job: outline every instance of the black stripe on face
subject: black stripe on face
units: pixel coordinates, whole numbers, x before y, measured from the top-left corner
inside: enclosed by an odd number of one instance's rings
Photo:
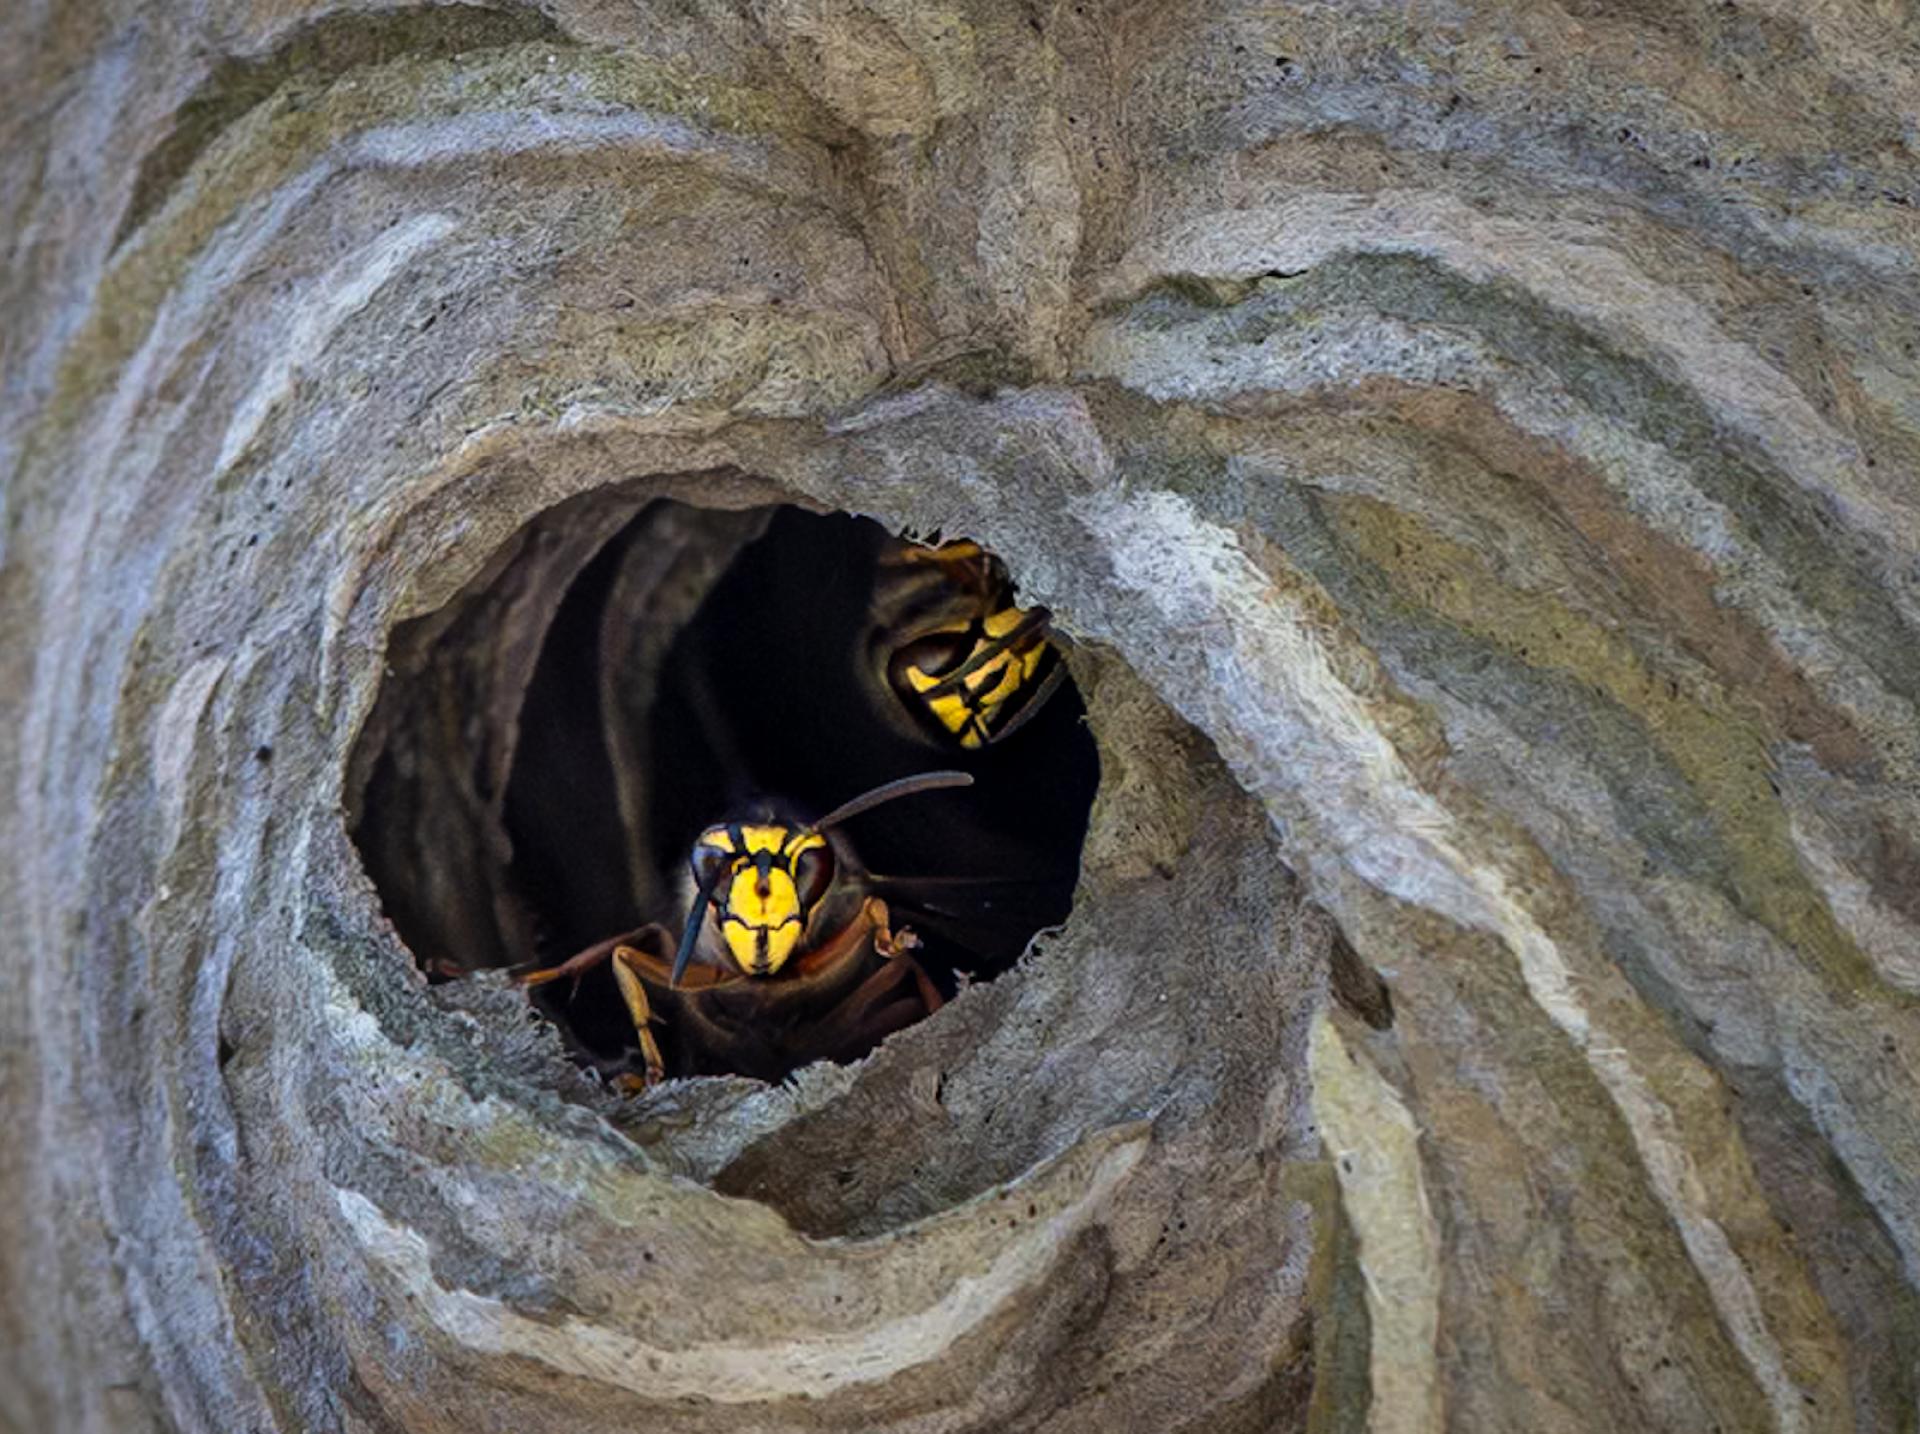
[[[801,917],[797,915],[791,915],[773,926],[754,926],[735,913],[728,911],[722,915],[723,924],[737,926],[757,933],[757,940],[764,944],[768,932],[782,929],[788,925],[803,925]]]

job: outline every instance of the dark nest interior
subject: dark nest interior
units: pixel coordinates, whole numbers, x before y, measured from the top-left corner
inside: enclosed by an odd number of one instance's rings
[[[389,919],[431,979],[455,979],[484,967],[547,968],[624,932],[670,954],[693,899],[688,855],[703,829],[739,816],[776,811],[797,828],[882,783],[937,769],[965,771],[974,784],[880,804],[834,830],[840,887],[878,895],[915,938],[920,995],[857,1023],[798,1002],[764,1003],[781,974],[735,984],[760,1004],[720,1011],[721,1020],[782,1024],[777,1041],[710,1038],[711,1016],[676,1005],[680,991],[655,989],[656,1032],[669,1076],[730,1072],[777,1080],[810,1059],[852,1060],[965,985],[1007,970],[1038,931],[1060,924],[1069,911],[1099,765],[1057,633],[987,740],[966,746],[901,674],[958,672],[968,653],[955,618],[1047,632],[1044,613],[1020,608],[1003,566],[989,556],[952,571],[994,584],[955,581],[929,554],[870,520],[779,505],[728,509],[597,495],[555,507],[530,524],[451,602],[394,630],[383,689],[356,747],[349,816],[355,840]],[[529,991],[584,1065],[621,1080],[639,1072],[635,1028],[608,963]]]

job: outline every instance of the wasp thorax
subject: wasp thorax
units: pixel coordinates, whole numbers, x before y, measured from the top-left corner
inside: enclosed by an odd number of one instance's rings
[[[825,837],[816,830],[776,824],[735,824],[710,827],[697,841],[691,858],[694,874],[720,932],[728,954],[741,971],[752,976],[770,976],[779,971],[802,939],[809,915],[831,882],[833,858]]]

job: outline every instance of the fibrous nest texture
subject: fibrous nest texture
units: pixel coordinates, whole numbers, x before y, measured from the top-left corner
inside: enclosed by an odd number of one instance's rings
[[[550,1],[534,7],[24,1],[0,14],[0,781],[0,1115],[0,1426],[29,1430],[1914,1430],[1920,1387],[1920,404],[1920,19],[1911,2],[1458,5]],[[714,514],[789,504],[984,542],[1066,634],[1101,773],[1071,918],[1010,969],[853,1064],[613,1096],[497,974],[428,985],[349,838],[357,740],[421,623],[478,624],[493,593],[527,642],[467,645],[476,692],[522,682],[552,583],[661,498]],[[465,729],[473,791],[490,796],[510,726]]]

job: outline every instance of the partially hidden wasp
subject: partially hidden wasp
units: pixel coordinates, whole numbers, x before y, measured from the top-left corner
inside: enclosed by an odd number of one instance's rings
[[[875,593],[874,659],[903,706],[922,727],[969,750],[1004,741],[1038,713],[1066,676],[1065,664],[1050,634],[1051,615],[1044,607],[1022,608],[1013,602],[1013,585],[1003,563],[971,540],[956,540],[933,546],[897,540],[880,556]]]
[[[758,802],[701,832],[689,853],[688,912],[677,939],[657,922],[595,944],[556,966],[520,975],[526,987],[574,978],[608,961],[636,1033],[644,1075],[623,1079],[630,1088],[660,1081],[670,1066],[652,1027],[670,1023],[681,1068],[694,1063],[772,1078],[804,1060],[855,1055],[942,1005],[941,992],[912,954],[920,942],[910,929],[892,929],[888,905],[876,891],[886,882],[863,869],[840,826],[872,808],[909,795],[973,784],[968,773],[939,770],[882,784],[809,823],[769,802]]]

